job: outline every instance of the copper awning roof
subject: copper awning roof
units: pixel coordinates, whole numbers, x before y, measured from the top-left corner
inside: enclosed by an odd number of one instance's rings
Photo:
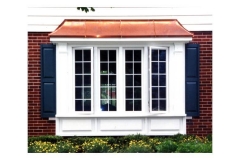
[[[173,19],[174,20],[65,20],[60,24],[56,30],[49,34],[50,37],[68,37],[89,38],[125,38],[156,37],[192,37],[193,34],[186,30],[177,20]]]

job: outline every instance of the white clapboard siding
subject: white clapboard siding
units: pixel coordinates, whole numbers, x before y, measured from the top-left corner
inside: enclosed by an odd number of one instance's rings
[[[139,8],[101,8],[95,7],[96,12],[91,12],[86,13],[76,9],[76,7],[61,7],[57,8],[49,7],[32,7],[28,9],[28,31],[41,32],[50,32],[56,29],[57,26],[65,19],[177,19],[184,27],[190,31],[212,31],[212,12],[209,7],[173,7]]]

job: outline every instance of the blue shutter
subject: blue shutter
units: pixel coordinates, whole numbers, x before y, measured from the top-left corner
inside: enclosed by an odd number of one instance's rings
[[[55,117],[56,111],[56,46],[52,44],[42,44],[41,47],[41,116],[42,118]]]
[[[185,108],[187,116],[199,116],[199,48],[200,48],[199,44],[193,44],[189,43],[185,45],[185,55],[186,53],[185,60],[185,84]]]

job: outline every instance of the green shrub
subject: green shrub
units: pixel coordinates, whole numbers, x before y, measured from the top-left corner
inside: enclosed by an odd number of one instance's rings
[[[82,144],[82,151],[86,153],[110,153],[114,151],[113,147],[110,144],[109,145],[107,140],[104,140],[100,138],[95,138],[90,141],[87,141]]]
[[[179,145],[176,151],[178,153],[212,153],[212,143],[207,143],[191,142],[186,142],[179,144]]]
[[[142,140],[136,141],[138,140],[133,140],[129,142],[129,146],[126,148],[125,149],[123,152],[128,153],[153,153],[154,151],[151,146],[152,145],[146,144],[148,143]]]
[[[72,143],[68,141],[60,141],[56,143],[47,142],[37,141],[33,141],[35,142],[30,142],[28,149],[28,153],[73,153],[78,152],[79,148],[79,146],[76,146]]]
[[[175,152],[178,146],[176,142],[175,142],[170,139],[168,139],[164,141],[158,145],[156,147],[157,152],[164,153],[171,153]]]
[[[29,137],[28,140],[28,144],[30,144],[32,142],[36,141],[49,142],[56,143],[56,142],[64,140],[64,138],[60,136],[49,135],[45,135],[45,136]]]

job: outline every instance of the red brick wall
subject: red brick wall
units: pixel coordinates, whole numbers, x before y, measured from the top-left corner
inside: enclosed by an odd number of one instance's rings
[[[50,121],[46,118],[41,118],[40,113],[40,43],[50,43],[48,33],[28,33],[28,136],[49,135],[55,135],[55,121]],[[204,136],[212,133],[212,32],[191,32],[194,33],[193,42],[200,44],[200,117],[187,120],[187,134],[195,134],[200,136]]]
[[[48,38],[48,33],[28,33],[28,135],[30,136],[47,135],[45,134],[54,135],[55,133],[55,121],[50,121],[46,118],[41,118],[41,113],[40,104],[41,106],[40,97],[40,89],[41,91],[40,84],[40,44],[43,43],[50,43],[49,36]]]
[[[212,134],[212,32],[191,32],[194,33],[193,42],[195,43],[199,43],[200,45],[200,116],[197,118],[195,118],[187,120],[187,134],[193,134],[201,136],[205,136],[209,134]]]

